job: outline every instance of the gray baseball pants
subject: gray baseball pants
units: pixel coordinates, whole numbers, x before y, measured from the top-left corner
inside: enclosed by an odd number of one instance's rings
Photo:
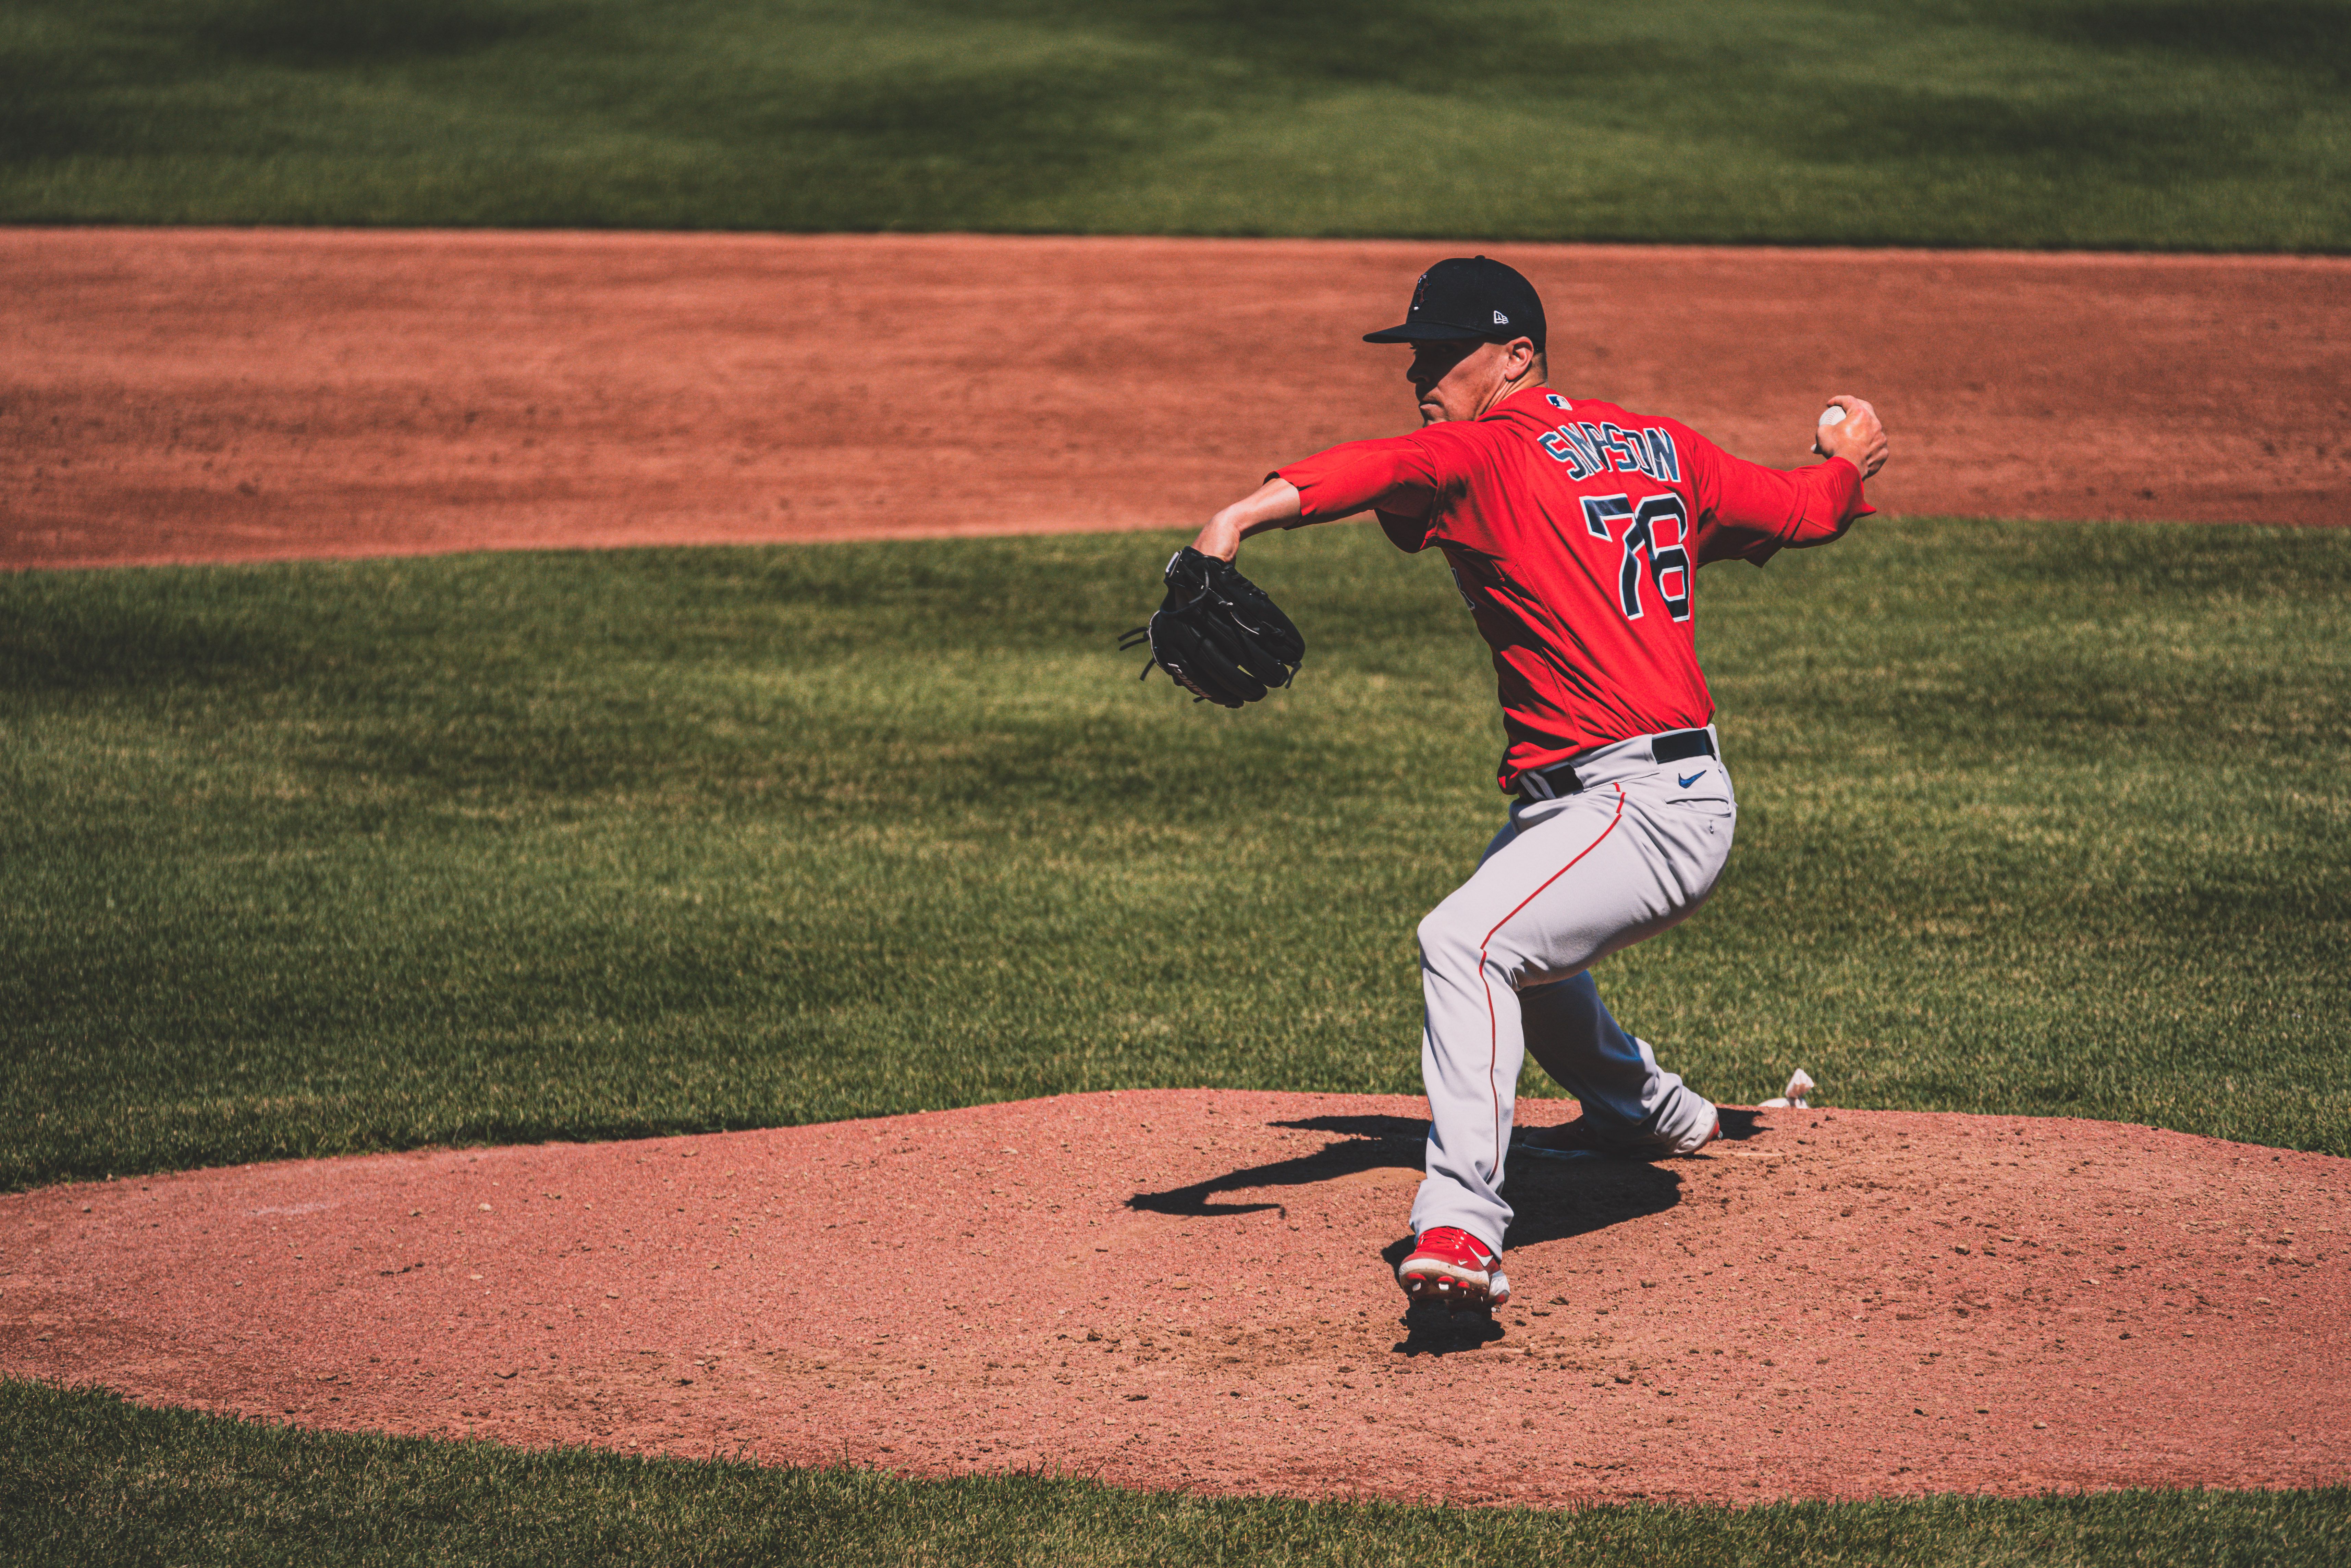
[[[1519,1075],[1528,1053],[1578,1100],[1595,1127],[1629,1146],[1671,1155],[1700,1147],[1714,1133],[1715,1107],[1659,1066],[1650,1046],[1624,1030],[1601,1002],[1588,967],[1606,956],[1668,928],[1693,912],[1713,890],[1729,854],[1736,801],[1719,756],[1658,764],[1645,735],[1569,759],[1584,788],[1562,799],[1518,799],[1472,876],[1419,925],[1425,994],[1424,1075],[1432,1114],[1425,1173],[1410,1218],[1416,1236],[1437,1226],[1459,1227],[1499,1252],[1513,1211],[1500,1195]]]

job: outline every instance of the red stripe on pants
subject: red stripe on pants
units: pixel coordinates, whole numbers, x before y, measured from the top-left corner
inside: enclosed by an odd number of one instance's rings
[[[1489,1013],[1489,1078],[1493,1104],[1492,1132],[1497,1155],[1490,1169],[1499,1176],[1502,1161],[1499,1086],[1493,1082],[1499,1055],[1499,1021],[1492,1000],[1487,957],[1489,945],[1500,929],[1608,837],[1620,821],[1625,803],[1623,789],[1618,783],[1616,807],[1609,823],[1594,840],[1538,887],[1492,927],[1481,942],[1479,955],[1480,977]]]

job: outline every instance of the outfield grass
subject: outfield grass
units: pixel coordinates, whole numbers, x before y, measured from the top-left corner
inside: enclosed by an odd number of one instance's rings
[[[1168,539],[1156,535],[16,574],[0,591],[0,1183],[454,1142],[604,1137],[784,1124],[1108,1087],[1176,1085],[1418,1092],[1416,919],[1468,868],[1499,816],[1489,672],[1442,569],[1343,527],[1253,543],[1246,564],[1297,613],[1311,646],[1299,686],[1236,715],[1190,705],[1111,647],[1145,605]],[[1838,1104],[2096,1115],[2351,1155],[2351,1062],[2339,994],[2351,917],[2351,790],[2346,784],[2351,534],[2219,528],[1872,521],[1839,547],[1702,573],[1698,622],[1743,810],[1729,875],[1698,917],[1599,971],[1616,1010],[1715,1098],[1760,1098],[1802,1063]]]
[[[107,1396],[0,1380],[0,1564],[122,1563],[576,1563],[1073,1564],[1243,1563],[1307,1565],[1611,1563],[1612,1568],[1740,1568],[1747,1564],[2240,1564],[2273,1568],[2337,1563],[2351,1548],[2351,1491],[2219,1492],[2140,1491],[2002,1500],[1951,1497],[1835,1505],[1782,1503],[1743,1510],[1609,1505],[1575,1512],[1422,1508],[1123,1491],[1083,1480],[1015,1475],[914,1483],[872,1472],[653,1460],[578,1449],[529,1453],[487,1445],[368,1436],[317,1435],[183,1412],[141,1409]]]
[[[1659,0],[1638,5],[1531,0],[874,0],[854,6],[783,0],[18,0],[0,10],[0,220],[1050,231],[2343,250],[2351,238],[2351,6],[2343,0],[1989,0],[1969,5],[1860,0]]]

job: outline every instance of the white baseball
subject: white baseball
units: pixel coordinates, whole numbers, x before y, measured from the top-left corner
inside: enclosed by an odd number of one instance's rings
[[[1842,423],[1846,417],[1847,412],[1843,405],[1832,403],[1824,409],[1818,421],[1818,424],[1823,427],[1834,426]]]

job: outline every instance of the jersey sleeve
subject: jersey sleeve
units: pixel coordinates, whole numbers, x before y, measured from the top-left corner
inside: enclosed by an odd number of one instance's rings
[[[1403,436],[1346,443],[1280,468],[1274,476],[1290,483],[1301,493],[1301,525],[1334,520],[1373,509],[1389,539],[1405,551],[1419,551],[1428,544],[1429,520],[1438,497],[1462,476],[1454,444],[1430,440],[1426,432]]]
[[[1808,548],[1839,539],[1855,519],[1875,510],[1865,503],[1861,474],[1851,462],[1841,457],[1792,471],[1775,469],[1732,456],[1692,431],[1684,439],[1694,458],[1692,477],[1699,515],[1696,536],[1698,564],[1729,559],[1743,559],[1761,566],[1782,548]]]

